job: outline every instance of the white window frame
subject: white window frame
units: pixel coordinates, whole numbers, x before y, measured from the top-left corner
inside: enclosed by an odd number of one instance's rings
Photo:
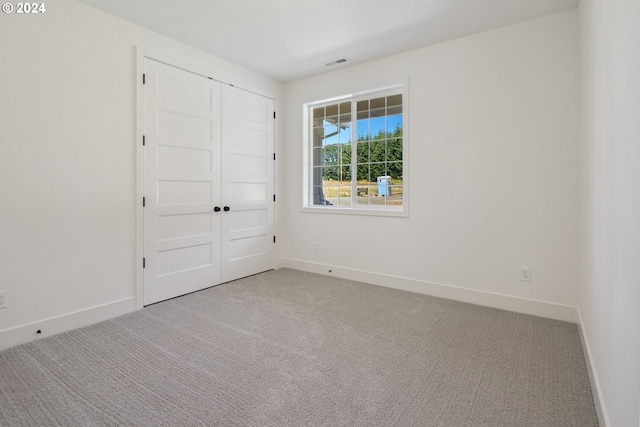
[[[385,216],[394,217],[408,217],[409,207],[409,164],[408,99],[408,84],[404,83],[315,101],[304,103],[302,107],[303,133],[303,165],[302,212],[336,214]],[[403,203],[399,206],[352,204],[352,206],[313,205],[313,154],[312,150],[313,140],[313,128],[311,121],[313,109],[322,106],[349,101],[354,102],[385,96],[395,95],[402,94],[403,140],[403,151],[402,155],[403,171]],[[356,127],[355,124],[352,128],[352,141],[356,141]],[[352,109],[352,115],[357,113]],[[358,184],[352,184],[352,188]],[[357,158],[354,154],[353,159]]]

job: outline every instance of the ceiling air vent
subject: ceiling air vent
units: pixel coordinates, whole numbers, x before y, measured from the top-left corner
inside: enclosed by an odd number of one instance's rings
[[[348,60],[345,58],[342,58],[326,63],[325,64],[326,67],[329,67],[347,62]]]

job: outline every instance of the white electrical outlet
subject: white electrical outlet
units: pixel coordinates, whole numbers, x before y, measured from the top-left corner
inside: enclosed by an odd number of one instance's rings
[[[531,282],[531,268],[529,267],[521,267],[521,275],[520,280],[522,281]]]
[[[319,242],[316,241],[314,245],[314,250],[315,252],[319,252],[320,251],[319,246]]]
[[[7,308],[8,306],[8,291],[6,290],[2,291],[0,291],[0,309]]]

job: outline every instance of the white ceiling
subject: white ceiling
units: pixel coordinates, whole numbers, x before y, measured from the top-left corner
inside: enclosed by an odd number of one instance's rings
[[[556,12],[578,7],[578,0],[268,0],[77,0],[86,4],[281,81],[286,82],[456,38]],[[324,64],[343,57],[350,59],[347,63],[327,68]]]

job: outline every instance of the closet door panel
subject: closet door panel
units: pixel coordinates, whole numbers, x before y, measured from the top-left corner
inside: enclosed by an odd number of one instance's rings
[[[143,219],[144,223],[144,305],[171,298],[220,283],[220,214],[213,211],[215,206],[220,204],[220,154],[221,132],[220,117],[221,83],[150,59],[145,59],[144,114],[144,191],[145,203]]]
[[[222,214],[222,281],[228,281],[274,268],[275,259],[274,236],[274,121],[274,100],[230,86],[222,86],[222,157],[223,161],[222,194],[223,203],[230,209]]]

